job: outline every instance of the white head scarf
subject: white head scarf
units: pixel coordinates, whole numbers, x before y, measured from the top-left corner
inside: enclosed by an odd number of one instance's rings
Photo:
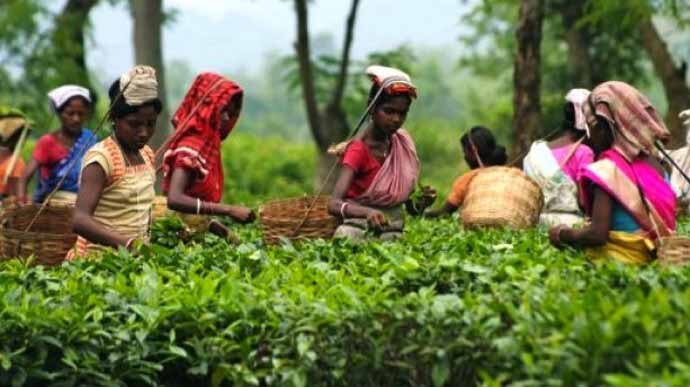
[[[573,104],[574,108],[575,116],[575,120],[574,127],[579,130],[585,132],[588,138],[590,134],[589,128],[587,124],[585,115],[583,109],[583,107],[587,100],[590,94],[590,91],[586,89],[576,88],[577,89],[572,89],[565,95],[565,100]]]
[[[123,94],[126,103],[131,106],[139,106],[158,98],[158,84],[155,69],[149,66],[141,65],[137,65],[125,73],[120,78],[120,90]]]
[[[62,108],[65,104],[68,101],[72,98],[78,96],[83,98],[90,103],[92,102],[91,95],[88,89],[77,85],[65,85],[54,89],[50,91],[47,95],[50,101],[53,108],[56,112]]]

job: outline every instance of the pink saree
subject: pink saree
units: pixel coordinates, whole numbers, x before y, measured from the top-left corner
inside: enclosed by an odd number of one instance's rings
[[[416,185],[420,168],[420,163],[416,151],[415,145],[410,135],[404,129],[399,129],[391,138],[391,146],[390,153],[368,189],[361,195],[354,200],[362,205],[388,208],[399,205],[408,200]]]
[[[580,192],[586,213],[591,214],[593,198],[591,184],[594,184],[606,191],[615,200],[624,207],[640,226],[646,237],[653,239],[673,234],[676,226],[675,212],[676,202],[674,191],[656,169],[640,158],[629,161],[618,151],[614,148],[604,152],[596,162],[586,167],[582,173]],[[646,207],[643,200],[647,203]]]

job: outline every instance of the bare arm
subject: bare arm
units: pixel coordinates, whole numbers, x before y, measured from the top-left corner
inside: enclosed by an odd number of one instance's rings
[[[29,183],[38,169],[39,165],[37,161],[32,158],[26,168],[22,176],[18,179],[16,187],[16,195],[20,201],[24,201],[27,197],[27,187]]]
[[[200,213],[204,214],[228,216],[240,222],[246,223],[254,220],[255,216],[251,209],[241,206],[237,206],[208,202],[198,202],[197,198],[188,195],[184,192],[193,180],[193,172],[182,168],[175,168],[172,173],[169,192],[167,196],[168,203],[168,207],[173,210],[184,213],[197,214],[197,204],[199,204]]]
[[[335,186],[329,202],[328,210],[332,215],[337,216],[343,215],[350,218],[366,218],[371,224],[379,227],[386,223],[385,217],[382,212],[350,201],[345,200],[345,195],[352,182],[354,175],[354,171],[351,167],[344,165]],[[346,202],[348,204],[343,207]],[[341,209],[343,210],[341,214]]]
[[[74,212],[74,220],[73,228],[74,232],[94,243],[112,247],[125,246],[129,239],[104,226],[93,219],[93,215],[100,199],[104,188],[106,184],[106,176],[105,172],[99,164],[89,164],[83,171],[80,185]]]
[[[550,230],[550,237],[552,242],[560,240],[561,243],[583,246],[599,246],[604,245],[607,241],[610,228],[611,214],[613,206],[613,201],[609,194],[596,186],[594,189],[594,198],[592,218],[591,224],[581,229],[567,228],[561,228],[555,227]],[[555,233],[561,235],[553,235]]]
[[[424,216],[430,218],[435,218],[455,212],[458,208],[458,207],[454,205],[447,201],[446,201],[442,207],[432,210],[430,210],[424,213]]]
[[[4,196],[13,196],[18,197],[18,186],[19,178],[15,177],[10,177],[7,182],[4,192],[3,191]]]

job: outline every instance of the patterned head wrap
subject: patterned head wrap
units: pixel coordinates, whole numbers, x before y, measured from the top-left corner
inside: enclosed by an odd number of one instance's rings
[[[140,106],[158,98],[158,84],[155,69],[149,66],[137,65],[125,73],[120,78],[120,90],[126,103],[131,106]]]
[[[605,119],[613,129],[614,135],[614,141],[613,146],[627,158],[631,160],[636,157],[642,152],[649,154],[654,154],[655,141],[659,140],[663,141],[670,137],[670,133],[654,107],[648,99],[635,88],[623,82],[615,81],[608,81],[597,86],[592,92],[584,109],[587,122],[591,129],[595,127],[597,117]]]
[[[413,98],[417,98],[417,91],[408,74],[398,69],[377,65],[373,65],[366,68],[366,73],[379,88],[383,87],[386,94],[391,95],[399,95],[401,94],[408,95]]]

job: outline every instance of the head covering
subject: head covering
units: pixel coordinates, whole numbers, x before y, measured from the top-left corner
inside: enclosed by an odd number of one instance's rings
[[[76,85],[65,85],[54,89],[50,91],[47,95],[51,103],[52,107],[56,112],[63,108],[66,103],[71,99],[75,97],[81,97],[90,103],[92,102],[91,95],[89,90],[83,87]]]
[[[596,121],[596,116],[608,121],[614,132],[614,147],[630,160],[642,153],[653,154],[655,141],[669,139],[670,133],[654,107],[648,99],[635,88],[623,82],[615,81],[608,81],[597,86],[591,93],[587,103],[584,107],[584,111],[588,124],[591,128]]]
[[[403,94],[411,96],[413,98],[417,98],[417,91],[408,74],[398,69],[377,65],[373,65],[366,68],[366,73],[378,88],[384,87],[386,94],[392,95]]]
[[[586,121],[585,115],[583,111],[583,106],[585,105],[590,94],[590,91],[586,89],[576,88],[577,89],[572,89],[565,95],[565,100],[573,105],[575,117],[574,128],[581,131],[584,131],[588,138],[590,135],[589,128]]]
[[[0,145],[4,144],[23,128],[29,125],[29,123],[22,112],[16,109],[4,106],[0,106]]]
[[[690,144],[690,109],[686,109],[688,110],[681,111],[678,116],[682,123],[683,128],[686,130],[686,142],[689,146]]]
[[[126,103],[131,106],[139,106],[158,98],[158,84],[155,69],[149,66],[142,65],[138,65],[125,72],[120,78],[120,90]]]
[[[163,166],[164,173],[163,190],[168,192],[172,171],[176,168],[181,167],[196,172],[196,179],[186,193],[203,200],[217,202],[221,200],[223,187],[223,176],[220,155],[221,141],[229,134],[236,124],[236,117],[227,125],[221,128],[221,113],[234,98],[241,104],[243,93],[242,87],[215,73],[202,73],[197,76],[174,115],[172,122],[176,130],[167,147],[164,155]]]

